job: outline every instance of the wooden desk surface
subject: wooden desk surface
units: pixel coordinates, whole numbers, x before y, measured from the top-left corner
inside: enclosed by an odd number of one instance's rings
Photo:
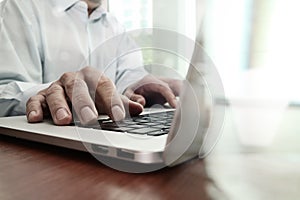
[[[208,180],[206,175],[203,161],[195,160],[177,167],[165,169],[155,172],[144,174],[132,174],[120,172],[109,168],[101,164],[88,153],[81,152],[34,143],[11,138],[0,135],[0,200],[39,200],[56,199],[60,200],[75,199],[127,199],[131,200],[136,199],[150,200],[155,199],[208,199],[205,192],[205,185]]]
[[[56,199],[60,200],[77,199],[141,199],[145,200],[176,199],[196,200],[207,199],[235,199],[239,200],[274,199],[295,200],[300,198],[300,128],[299,124],[300,110],[287,111],[281,127],[272,144],[267,147],[256,149],[245,148],[238,140],[234,124],[228,116],[224,128],[224,132],[222,137],[213,153],[204,160],[195,160],[173,168],[166,168],[159,171],[145,174],[130,174],[117,171],[103,165],[87,153],[49,146],[2,136],[0,136],[0,200],[39,200]]]

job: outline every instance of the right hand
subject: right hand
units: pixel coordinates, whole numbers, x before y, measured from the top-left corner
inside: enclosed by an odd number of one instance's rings
[[[38,122],[43,121],[44,117],[51,116],[55,125],[68,125],[73,121],[71,105],[72,105],[75,112],[82,124],[88,124],[96,121],[99,113],[107,114],[113,120],[118,121],[125,118],[126,112],[131,115],[137,115],[143,111],[143,106],[133,101],[122,95],[118,94],[112,81],[103,74],[94,68],[90,67],[86,67],[79,71],[64,73],[58,80],[54,82],[48,87],[29,99],[26,105],[27,122]]]

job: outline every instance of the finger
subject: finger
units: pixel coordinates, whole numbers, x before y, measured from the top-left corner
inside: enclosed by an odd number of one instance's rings
[[[169,86],[172,90],[175,95],[175,96],[179,96],[181,91],[182,91],[183,85],[183,81],[179,80],[171,80],[169,84],[168,84]]]
[[[98,81],[98,85],[96,89],[96,93],[95,96],[96,102],[98,109],[103,110],[107,115],[108,113],[109,117],[115,121],[119,121],[124,119],[126,114],[125,111],[122,100],[121,100],[120,96],[116,90],[114,85],[112,81],[106,77],[105,76],[101,76],[101,77]]]
[[[170,105],[171,107],[176,108],[177,104],[176,96],[175,96],[173,92],[167,84],[154,84],[150,87],[152,87],[152,91],[157,92],[163,96]]]
[[[127,89],[124,94],[127,97],[131,100],[140,104],[143,106],[147,105],[146,104],[146,101],[144,97],[141,95],[134,93],[135,92],[131,89]]]
[[[84,68],[80,70],[78,74],[82,77],[82,79],[86,82],[89,89],[90,94],[92,99],[95,100],[95,95],[98,84],[98,80],[100,79],[103,74],[98,70],[92,67],[84,67]]]
[[[77,115],[79,119],[82,124],[88,124],[93,123],[97,120],[98,116],[98,113],[95,104],[90,95],[89,92],[87,85],[83,79],[80,73],[65,73],[60,79],[61,84],[64,89],[66,94],[70,100]]]
[[[175,96],[179,96],[183,86],[183,81],[181,80],[166,78],[158,78],[162,81],[168,84],[171,89],[173,92]]]
[[[142,111],[143,113],[143,106],[140,104],[129,99],[126,96],[122,95],[121,98],[125,108],[126,112],[127,115],[130,116],[136,116],[140,114]]]
[[[82,69],[79,72],[87,84],[89,89],[90,94],[91,94],[93,99],[95,99],[95,103],[99,112],[102,113],[108,114],[110,118],[116,121],[119,121],[125,118],[125,112],[123,104],[120,97],[115,88],[115,86],[113,82],[102,73],[96,69],[91,67],[86,67]]]
[[[43,117],[44,115],[43,111],[43,107],[42,105],[46,103],[45,96],[43,95],[39,94],[32,97],[27,101],[26,106],[26,114],[28,122],[32,123],[39,122],[43,121]]]
[[[130,100],[131,100],[138,103],[139,104],[143,106],[147,105],[146,104],[146,101],[144,97],[142,95],[136,94],[132,94],[130,98]]]
[[[66,98],[63,86],[58,82],[54,82],[54,83],[50,85],[48,89],[46,91],[46,100],[52,117],[54,124],[59,125],[67,125],[71,123],[72,121],[72,116]]]
[[[145,96],[149,96],[149,94],[153,93],[157,93],[161,95],[170,105],[171,106],[175,108],[177,104],[177,101],[174,93],[170,87],[169,86],[167,82],[163,81],[164,80],[169,81],[172,79],[162,78],[157,78],[151,75],[147,75],[149,76],[144,77],[142,81],[138,84],[134,86],[139,90],[139,88],[144,88],[142,91],[138,92],[136,92]],[[146,99],[146,101],[150,101],[149,100],[154,102],[158,99]]]

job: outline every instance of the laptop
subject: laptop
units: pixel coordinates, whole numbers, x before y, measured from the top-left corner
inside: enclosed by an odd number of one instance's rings
[[[100,116],[97,124],[85,126],[75,121],[73,125],[65,126],[56,126],[50,121],[32,124],[27,122],[26,116],[5,117],[0,119],[0,134],[42,143],[89,152],[103,163],[115,169],[128,172],[147,172],[156,170],[168,166],[174,166],[196,157],[204,157],[209,153],[215,144],[219,136],[224,118],[224,106],[215,101],[216,94],[220,94],[223,89],[220,85],[216,84],[221,82],[218,73],[210,71],[215,69],[211,61],[206,58],[195,56],[199,50],[195,45],[194,55],[189,67],[179,101],[177,109],[166,108],[162,106],[160,108],[154,107],[146,109],[141,115],[131,118],[127,118],[120,122],[114,122],[106,116]],[[203,68],[210,69],[204,72]]]

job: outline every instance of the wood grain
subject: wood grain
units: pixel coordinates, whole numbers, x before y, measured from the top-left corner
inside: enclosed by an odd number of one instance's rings
[[[41,199],[45,200],[50,199],[64,200],[71,199],[141,199],[145,200],[149,199],[208,199],[206,192],[206,185],[209,181],[206,175],[203,161],[199,160],[194,160],[179,166],[172,168],[166,168],[159,171],[143,174],[130,174],[111,169],[97,161],[94,157],[87,153],[22,140],[4,136],[0,136],[0,200],[6,200],[31,199],[29,200]]]

